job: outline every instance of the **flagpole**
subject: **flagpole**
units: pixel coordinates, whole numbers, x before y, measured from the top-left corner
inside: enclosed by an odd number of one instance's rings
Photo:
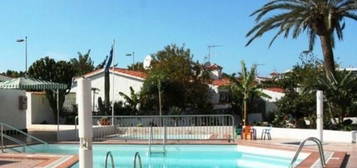
[[[114,89],[115,85],[114,78],[115,62],[114,64],[115,60],[114,62],[115,58],[115,38],[113,41],[113,57],[112,68],[113,66],[112,72],[113,70],[112,74],[113,72],[112,79],[113,83],[112,84],[112,90],[113,88],[112,93],[112,119],[111,123],[112,121],[112,126],[115,126],[114,121]]]

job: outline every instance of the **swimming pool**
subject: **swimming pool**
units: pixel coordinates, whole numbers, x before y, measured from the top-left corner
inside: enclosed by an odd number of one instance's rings
[[[139,152],[141,156],[143,165],[144,168],[288,168],[294,152],[244,146],[230,145],[166,145],[166,155],[160,154],[148,154],[148,145],[129,145],[95,144],[93,147],[93,152],[94,168],[104,168],[105,156],[107,151],[111,151],[114,157],[115,167],[118,168],[133,168],[134,153]],[[78,154],[78,145],[66,144],[49,144],[47,148],[45,148],[41,145],[34,145],[27,149],[27,152],[34,153]],[[157,145],[153,145],[151,150],[161,150],[163,146]],[[297,163],[307,157],[307,154],[302,154]],[[73,168],[77,168],[78,164],[73,166]]]

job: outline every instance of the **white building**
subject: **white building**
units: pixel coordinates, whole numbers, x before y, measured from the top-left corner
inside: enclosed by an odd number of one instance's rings
[[[130,94],[130,87],[132,87],[135,92],[140,92],[141,89],[146,76],[146,74],[142,72],[129,70],[121,68],[112,68],[109,70],[110,88],[110,101],[123,101],[123,97],[119,95],[119,92],[122,92],[128,95]],[[104,101],[104,69],[101,69],[94,71],[83,76],[91,81],[92,91],[92,104],[97,111],[97,107],[98,99],[100,96]],[[77,86],[76,80],[72,86],[71,92],[76,93]],[[95,87],[96,91],[93,90]]]

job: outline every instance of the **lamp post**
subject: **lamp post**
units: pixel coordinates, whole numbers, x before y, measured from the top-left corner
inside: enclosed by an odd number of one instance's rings
[[[134,64],[135,60],[135,52],[130,52],[132,53],[127,53],[126,56],[132,56],[133,62],[132,64]]]
[[[19,39],[15,41],[20,43],[24,42],[25,44],[25,76],[27,73],[27,40],[28,42],[27,37],[26,35],[24,39]]]

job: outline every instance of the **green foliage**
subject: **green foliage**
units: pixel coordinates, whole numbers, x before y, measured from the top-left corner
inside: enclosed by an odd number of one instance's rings
[[[302,128],[306,127],[315,128],[316,112],[316,90],[323,90],[325,97],[325,104],[324,109],[325,113],[324,117],[325,123],[325,128],[334,129],[347,129],[348,125],[343,122],[343,117],[352,117],[356,116],[357,88],[357,78],[352,72],[342,71],[338,71],[334,74],[330,73],[327,77],[321,68],[321,63],[315,59],[313,55],[304,55],[306,59],[302,59],[302,63],[297,65],[289,72],[283,75],[275,81],[276,86],[283,87],[286,91],[284,97],[277,102],[278,110],[275,114],[276,114],[273,124],[277,126],[285,126],[298,127]],[[308,126],[304,125],[304,120],[310,120],[310,125]]]
[[[315,93],[317,92],[305,92],[299,93],[293,90],[288,90],[290,91],[287,91],[284,97],[279,100],[276,104],[278,108],[278,110],[275,114],[275,118],[273,122],[274,126],[286,127],[286,126],[303,128],[308,127],[302,122],[305,119],[310,121],[310,126],[309,124],[310,129],[315,127],[316,112],[316,102]]]
[[[232,96],[233,104],[232,104],[234,108],[241,106],[240,102],[244,103],[243,104],[243,121],[244,125],[246,125],[248,121],[248,108],[249,102],[253,102],[253,100],[257,98],[254,97],[269,97],[268,95],[264,94],[261,90],[262,86],[255,81],[256,77],[256,65],[253,65],[249,71],[248,71],[244,61],[241,61],[241,72],[239,72],[239,76],[240,77],[236,78],[234,73],[231,77],[230,75],[230,80],[232,83],[229,88]]]
[[[48,81],[62,83],[67,84],[68,87],[67,90],[60,90],[59,93],[59,101],[60,113],[63,106],[63,104],[65,100],[65,95],[69,93],[74,75],[75,75],[75,71],[71,63],[66,61],[58,61],[56,62],[55,60],[48,57],[44,57],[36,61],[30,66],[28,71],[28,75],[33,78]],[[56,100],[57,95],[56,91],[48,90],[46,90],[46,95],[49,101],[51,108],[55,115],[57,112],[57,98]]]
[[[136,93],[135,93],[134,89],[130,86],[130,95],[126,95],[125,93],[121,92],[119,92],[119,95],[123,97],[126,103],[124,106],[127,106],[129,110],[130,108],[130,113],[133,114],[138,115],[138,109],[137,109],[140,104],[140,95]]]
[[[143,66],[143,63],[141,62],[137,62],[137,63],[129,65],[128,68],[129,70],[138,71],[145,72],[145,70]]]
[[[208,101],[208,85],[204,83],[204,79],[201,75],[202,70],[199,64],[192,61],[192,56],[190,50],[183,47],[178,47],[175,45],[170,45],[153,55],[152,67],[148,72],[148,76],[144,83],[141,93],[142,103],[142,110],[159,110],[158,104],[159,98],[159,88],[161,91],[163,111],[167,113],[171,107],[179,107],[183,112],[187,110],[191,112],[203,113],[207,113],[211,111],[212,107]]]
[[[76,58],[72,58],[70,61],[73,66],[76,73],[75,75],[78,76],[80,76],[93,71],[94,69],[94,64],[90,57],[90,51],[92,50],[88,50],[87,53],[83,54],[80,52],[78,52],[78,59]]]
[[[354,115],[357,108],[357,79],[356,75],[351,72],[343,71],[339,71],[334,74],[335,75],[331,74],[327,76],[323,75],[318,79],[319,89],[323,90],[327,100],[328,112],[329,118],[333,120],[337,125],[337,127],[344,127],[343,121],[344,117],[350,117]]]
[[[24,77],[25,76],[25,72],[21,71],[6,70],[8,71],[0,73],[2,75],[9,77],[15,78],[20,77]]]

